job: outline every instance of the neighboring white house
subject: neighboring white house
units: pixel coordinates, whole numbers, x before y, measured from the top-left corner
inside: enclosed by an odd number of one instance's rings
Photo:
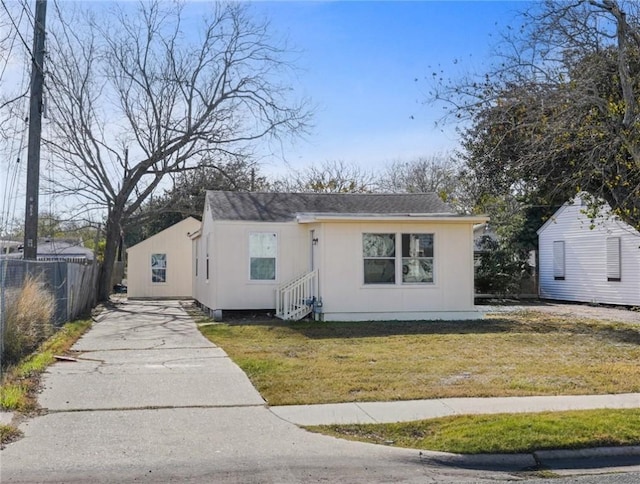
[[[539,242],[539,290],[541,298],[583,302],[628,305],[640,305],[640,234],[630,226],[609,213],[609,206],[605,207],[602,216],[593,221],[583,213],[586,208],[582,199],[578,195],[574,201],[566,203],[538,230]]]
[[[246,310],[271,309],[282,319],[298,319],[314,311],[316,318],[327,321],[374,320],[468,319],[481,317],[474,304],[473,259],[473,225],[486,221],[486,217],[458,216],[434,194],[341,194],[226,192],[208,191],[201,230],[194,235],[194,298],[217,318],[223,310]]]
[[[192,245],[190,241],[190,235],[199,230],[201,223],[194,218],[189,217],[127,249],[127,290],[129,298],[192,298]]]

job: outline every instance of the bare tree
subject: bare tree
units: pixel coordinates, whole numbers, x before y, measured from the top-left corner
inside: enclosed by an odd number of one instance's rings
[[[23,62],[26,66],[31,54],[31,46],[27,44],[27,38],[32,38],[23,31],[25,25],[29,25],[28,18],[29,14],[24,4],[19,5],[2,1],[0,8],[0,138],[9,138],[15,135],[8,122],[17,117],[23,119],[25,114],[19,112],[16,107],[17,101],[26,98],[28,93],[28,83],[24,81],[24,85],[20,85],[16,81],[20,76],[23,70],[15,67]]]
[[[236,156],[246,156],[260,139],[295,134],[305,129],[309,114],[304,102],[290,102],[291,88],[282,81],[291,67],[286,48],[270,35],[268,23],[253,20],[246,5],[215,3],[198,27],[185,21],[184,9],[180,4],[156,1],[136,5],[118,4],[113,9],[79,12],[58,5],[58,24],[49,38],[50,66],[48,81],[50,104],[49,116],[52,134],[46,141],[56,163],[56,181],[59,192],[81,198],[87,209],[99,208],[106,213],[106,245],[99,285],[99,299],[106,299],[110,293],[112,269],[124,223],[160,185],[167,175],[187,170],[196,165]]]
[[[437,193],[443,201],[454,204],[460,197],[460,170],[452,154],[442,153],[426,157],[422,157],[409,161],[394,161],[383,170],[378,185],[382,191],[414,193],[427,192]]]
[[[273,181],[271,188],[276,191],[287,192],[345,193],[365,193],[374,191],[376,184],[376,178],[373,173],[365,170],[356,164],[350,164],[340,160],[326,161],[318,165],[311,165],[300,170],[291,170],[289,175]]]

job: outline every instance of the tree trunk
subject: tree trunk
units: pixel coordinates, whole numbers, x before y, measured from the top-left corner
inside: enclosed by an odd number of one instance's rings
[[[111,281],[120,239],[120,231],[122,216],[122,210],[118,209],[113,209],[109,214],[107,219],[105,236],[106,238],[106,243],[103,263],[100,272],[98,282],[98,302],[107,301],[112,291],[112,286]]]

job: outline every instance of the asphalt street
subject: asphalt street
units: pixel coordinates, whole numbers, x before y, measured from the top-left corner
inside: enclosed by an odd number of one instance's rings
[[[0,452],[0,482],[201,482],[278,483],[323,482],[369,483],[490,482],[526,479],[541,484],[548,481],[534,479],[518,461],[502,460],[459,461],[447,454],[350,442],[308,432],[282,419],[270,411],[244,374],[223,351],[202,337],[192,321],[177,302],[124,302],[102,312],[94,326],[73,348],[78,351],[78,362],[56,362],[46,374],[39,401],[45,412],[20,424],[25,436]],[[571,477],[554,479],[553,483],[623,483],[640,482],[640,471],[578,478],[570,468]],[[619,469],[608,469],[629,471],[629,463],[621,460]],[[586,467],[583,460],[572,466]]]

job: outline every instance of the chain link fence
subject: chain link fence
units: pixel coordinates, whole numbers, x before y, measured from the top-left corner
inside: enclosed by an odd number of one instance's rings
[[[27,276],[31,276],[37,279],[44,288],[52,294],[55,300],[54,325],[59,326],[80,316],[95,306],[96,296],[96,285],[99,267],[95,264],[83,264],[61,260],[53,261],[31,261],[5,258],[0,260],[0,361],[2,356],[4,328],[6,316],[6,309],[12,295],[20,291]]]

